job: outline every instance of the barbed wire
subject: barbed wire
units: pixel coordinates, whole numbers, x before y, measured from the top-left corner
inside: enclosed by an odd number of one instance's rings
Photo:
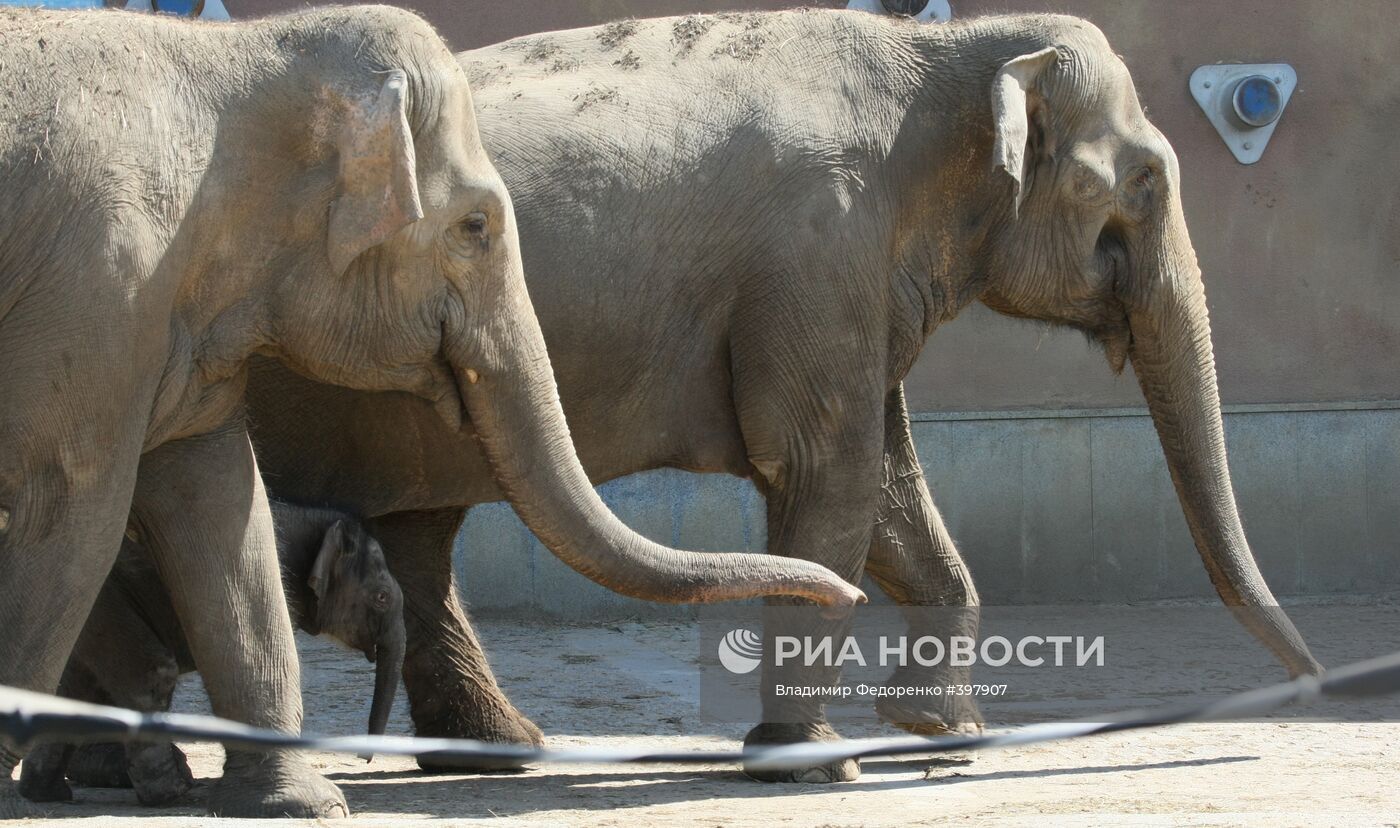
[[[148,739],[212,743],[244,749],[299,749],[358,755],[431,756],[435,758],[519,763],[696,764],[742,763],[752,770],[782,770],[851,759],[973,751],[1018,746],[1178,724],[1237,720],[1264,715],[1290,704],[1305,704],[1321,698],[1366,698],[1400,693],[1400,656],[1400,652],[1338,668],[1320,678],[1311,676],[1190,705],[1111,715],[1097,719],[1024,726],[1004,732],[972,736],[870,738],[830,742],[748,747],[740,750],[651,751],[625,748],[588,747],[568,749],[534,748],[461,739],[361,735],[341,737],[285,734],[210,716],[175,713],[145,713],[65,699],[0,685],[0,735],[11,745],[22,749],[39,741],[91,742]]]

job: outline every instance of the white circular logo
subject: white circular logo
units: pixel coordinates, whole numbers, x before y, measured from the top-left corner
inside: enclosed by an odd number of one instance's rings
[[[718,654],[721,664],[733,674],[748,674],[761,664],[762,640],[758,635],[748,629],[740,628],[730,631],[718,644]]]

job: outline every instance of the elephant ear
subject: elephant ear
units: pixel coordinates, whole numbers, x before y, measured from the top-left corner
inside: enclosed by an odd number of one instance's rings
[[[352,105],[338,140],[339,169],[338,196],[331,206],[328,233],[328,257],[334,273],[342,274],[361,253],[384,242],[405,226],[423,217],[416,177],[416,160],[413,139],[406,112],[407,75],[398,69],[389,72],[375,100]]]
[[[322,543],[308,578],[308,585],[319,600],[324,599],[328,593],[330,581],[336,559],[344,545],[345,533],[344,520],[337,520],[328,529],[323,537]]]
[[[1045,70],[1059,59],[1059,51],[1052,46],[1039,51],[1014,58],[999,69],[994,78],[991,91],[994,139],[992,161],[994,170],[1003,170],[1013,181],[1013,213],[1017,213],[1024,196],[1024,183],[1029,174],[1030,164],[1034,159],[1029,151],[1031,136],[1030,125],[1033,120],[1044,133],[1045,111],[1042,101],[1034,100],[1028,94]],[[1053,152],[1053,147],[1046,146],[1044,152]]]

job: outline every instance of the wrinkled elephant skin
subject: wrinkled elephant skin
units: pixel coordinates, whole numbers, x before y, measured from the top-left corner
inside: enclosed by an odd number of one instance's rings
[[[1008,16],[928,27],[862,13],[808,11],[643,20],[527,37],[460,55],[473,85],[482,137],[513,195],[532,298],[550,348],[575,445],[594,482],[663,466],[751,477],[767,500],[768,552],[818,561],[853,581],[865,570],[900,603],[976,606],[977,595],[928,492],[913,446],[900,383],[932,332],[977,300],[1003,313],[1078,328],[1102,347],[1113,371],[1133,362],[1197,547],[1221,597],[1294,676],[1321,669],[1264,584],[1241,528],[1228,473],[1203,285],[1183,216],[1177,160],[1166,139],[1145,117],[1124,64],[1092,24],[1064,16]],[[451,590],[450,541],[467,507],[503,496],[472,443],[436,425],[428,407],[404,396],[370,396],[310,383],[270,364],[257,365],[250,391],[260,454],[290,496],[332,495],[370,514],[419,620],[410,626],[405,680],[419,732],[510,740],[529,725],[500,693]],[[912,709],[882,704],[884,717],[920,734],[978,725],[972,707]],[[812,740],[831,736],[817,709],[785,727],[768,711],[751,741]],[[282,414],[302,409],[323,413],[315,428]],[[793,778],[850,779],[848,766]]]

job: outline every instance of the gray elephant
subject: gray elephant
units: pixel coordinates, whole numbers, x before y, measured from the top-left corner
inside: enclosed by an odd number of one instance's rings
[[[480,144],[465,73],[430,26],[403,10],[373,6],[316,10],[244,24],[206,25],[126,12],[64,12],[0,8],[0,102],[0,447],[0,684],[51,692],[118,550],[129,517],[162,576],[217,715],[292,733],[302,724],[298,664],[277,565],[272,520],[243,419],[247,359],[265,354],[314,379],[425,401],[448,433],[477,440],[522,518],[570,564],[601,583],[639,597],[702,602],[782,592],[847,606],[862,594],[818,565],[757,555],[699,555],[660,547],[628,531],[600,502],[573,451],[539,327],[526,291],[510,197]],[[227,816],[333,816],[348,813],[341,792],[294,752],[230,751],[208,798],[211,811]],[[24,810],[9,776],[24,745],[0,744],[0,815]]]
[[[368,727],[370,734],[384,733],[402,668],[404,641],[402,593],[389,572],[382,547],[353,518],[336,510],[298,506],[273,499],[270,504],[277,532],[277,550],[291,623],[312,635],[323,635],[360,652],[376,666],[376,680]],[[143,711],[168,711],[178,677],[196,669],[170,597],[153,562],[143,553],[133,534],[124,545],[75,646],[59,686],[60,696]],[[181,797],[195,784],[183,753],[173,743],[102,743],[77,747],[63,743],[45,743],[29,753],[21,766],[19,792],[32,801],[67,801],[73,797],[65,776],[93,787],[133,787],[141,804],[162,806]]]
[[[931,333],[976,300],[1006,314],[1078,328],[1103,347],[1113,371],[1133,362],[1195,543],[1220,597],[1295,676],[1321,669],[1261,578],[1242,529],[1229,477],[1203,285],[1182,212],[1177,158],[1143,113],[1127,69],[1094,25],[1062,15],[992,17],[934,27],[861,13],[801,11],[643,20],[518,39],[460,55],[474,85],[481,133],[515,200],[530,284],[579,454],[594,482],[662,466],[750,477],[767,500],[768,551],[820,561],[853,582],[865,571],[900,604],[976,605],[973,583],[935,508],[915,454],[900,383]],[[279,490],[295,496],[334,496],[369,514],[412,609],[404,680],[419,733],[531,741],[537,732],[500,693],[451,591],[450,543],[467,507],[502,497],[476,447],[438,425],[421,401],[319,386],[271,364],[257,364],[248,391],[257,447]],[[880,715],[918,733],[975,723],[975,711],[884,705]],[[747,742],[833,738],[815,704],[802,722],[780,722],[770,709]],[[775,778],[853,779],[859,766],[851,762]],[[286,413],[321,411],[314,425]]]

